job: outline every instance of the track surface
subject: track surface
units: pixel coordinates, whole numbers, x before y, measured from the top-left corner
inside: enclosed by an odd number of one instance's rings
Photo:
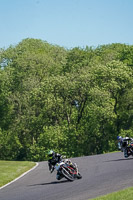
[[[20,179],[8,186],[0,190],[0,199],[3,200],[63,200],[85,200],[116,191],[133,185],[133,157],[126,159],[123,157],[123,153],[119,152],[120,153],[113,153],[101,155],[91,156],[76,158],[71,159],[72,161],[77,163],[83,178],[79,180],[75,180],[74,182],[70,182],[64,179],[57,181],[56,178],[56,171],[51,174],[49,173],[48,168],[47,162],[40,162],[38,167]]]

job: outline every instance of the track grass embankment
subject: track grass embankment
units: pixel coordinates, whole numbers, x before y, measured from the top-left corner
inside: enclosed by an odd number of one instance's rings
[[[99,197],[92,199],[90,200],[132,200],[133,198],[133,187],[131,187],[120,191],[109,194]]]
[[[29,170],[36,165],[36,163],[27,161],[0,161],[0,187],[1,187],[6,184],[12,181],[24,173]]]

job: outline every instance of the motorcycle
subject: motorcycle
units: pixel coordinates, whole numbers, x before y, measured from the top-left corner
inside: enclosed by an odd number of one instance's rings
[[[131,144],[128,144],[126,148],[127,148],[127,156],[128,158],[131,154],[133,157],[133,143],[129,143]]]
[[[63,178],[64,176],[67,180],[72,181],[74,181],[77,177],[77,179],[81,179],[82,177],[79,171],[76,163],[72,163],[71,160],[65,159],[67,160],[62,161],[64,160],[60,161],[62,162],[56,163],[55,168],[62,177]]]
[[[118,141],[118,150],[122,150],[120,151],[124,152],[124,155],[127,159],[131,154],[133,157],[133,142],[132,138],[127,137],[123,138],[121,137],[120,139],[122,140]]]

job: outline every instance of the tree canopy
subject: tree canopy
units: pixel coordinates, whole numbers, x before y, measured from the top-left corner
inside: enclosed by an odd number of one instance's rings
[[[18,45],[10,47],[6,49],[0,49],[0,159],[19,160],[33,160],[37,161],[46,159],[46,153],[49,149],[53,149],[68,156],[79,156],[95,154],[116,150],[116,136],[120,134],[132,136],[133,132],[133,46],[129,45],[116,43],[107,45],[102,45],[95,48],[89,47],[81,48],[77,47],[69,50],[59,46],[50,44],[45,41],[37,39],[28,38],[21,41]]]

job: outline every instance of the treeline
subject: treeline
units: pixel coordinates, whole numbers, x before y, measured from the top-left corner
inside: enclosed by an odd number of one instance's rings
[[[127,135],[132,136],[133,132],[133,46],[124,44],[114,44],[99,46],[95,48],[90,47],[80,48],[66,49],[59,46],[52,45],[44,41],[36,39],[25,39],[16,46],[11,46],[6,49],[0,49],[0,159],[19,160],[33,160],[37,161],[46,159],[46,153],[50,148],[68,156],[79,156],[95,154],[116,150],[116,135]]]

